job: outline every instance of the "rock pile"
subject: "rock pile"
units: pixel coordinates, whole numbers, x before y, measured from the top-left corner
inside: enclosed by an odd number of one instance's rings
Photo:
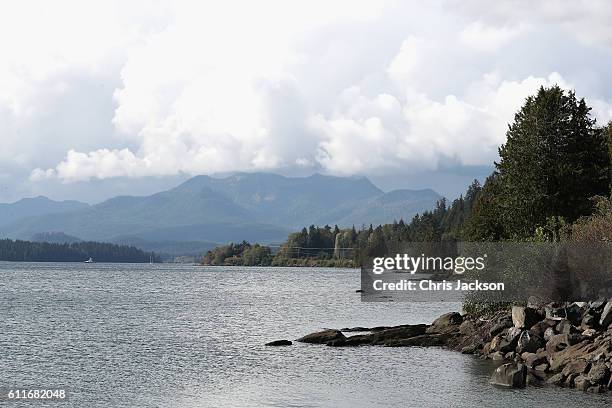
[[[492,384],[509,387],[520,387],[547,383],[595,393],[605,392],[612,389],[612,300],[584,303],[514,306],[511,310],[499,312],[489,320],[453,312],[442,315],[430,325],[405,325],[392,327],[329,329],[302,337],[299,342],[324,344],[334,347],[373,345],[396,347],[413,346],[441,346],[495,360],[509,361],[497,368],[491,379]],[[348,337],[343,332],[363,332]]]

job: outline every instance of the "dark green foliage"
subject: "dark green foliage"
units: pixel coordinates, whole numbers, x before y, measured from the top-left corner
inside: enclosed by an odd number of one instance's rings
[[[108,243],[90,242],[81,242],[60,244],[56,243],[36,242],[4,239],[0,241],[0,261],[7,261],[30,262],[83,262],[91,257],[96,262],[114,262],[133,263],[160,262],[159,257],[153,253],[143,252],[142,250],[129,246],[122,246]]]
[[[607,151],[605,132],[595,126],[595,120],[590,118],[590,109],[583,99],[578,100],[573,92],[566,92],[557,86],[549,88],[540,88],[536,96],[529,96],[517,114],[507,133],[507,142],[499,148],[500,162],[496,164],[495,184],[486,205],[496,207],[487,209],[487,216],[493,213],[500,216],[503,224],[503,231],[495,231],[498,237],[519,238],[531,236],[537,227],[544,225],[548,217],[559,216],[570,222],[590,213],[592,206],[588,198],[598,195],[607,195],[610,182],[610,160]],[[491,226],[485,221],[485,227]]]
[[[231,243],[228,245],[217,247],[207,252],[203,259],[202,263],[208,265],[229,265],[252,266],[269,266],[273,258],[269,247],[256,244],[252,245],[245,241],[238,244]]]

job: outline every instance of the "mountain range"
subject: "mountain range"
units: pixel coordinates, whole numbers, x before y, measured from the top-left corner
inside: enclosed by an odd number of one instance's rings
[[[119,196],[95,205],[72,201],[56,202],[43,197],[24,199],[12,204],[0,204],[0,236],[24,239],[40,238],[40,233],[61,233],[75,239],[128,243],[179,242],[189,243],[205,242],[209,244],[233,241],[282,242],[288,233],[309,225],[337,225],[344,227],[386,223],[402,218],[408,220],[417,213],[433,208],[440,195],[431,190],[396,190],[385,193],[364,177],[336,177],[317,174],[307,177],[289,177],[266,173],[239,173],[225,177],[196,176],[172,189],[147,196]]]

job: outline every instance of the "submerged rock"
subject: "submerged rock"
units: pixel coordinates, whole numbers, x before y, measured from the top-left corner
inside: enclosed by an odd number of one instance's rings
[[[495,370],[491,378],[490,383],[494,385],[512,388],[524,388],[526,384],[527,368],[524,364],[507,363],[500,366]]]
[[[288,340],[282,339],[284,340],[277,340],[264,344],[267,346],[288,346],[292,345],[292,342]]]

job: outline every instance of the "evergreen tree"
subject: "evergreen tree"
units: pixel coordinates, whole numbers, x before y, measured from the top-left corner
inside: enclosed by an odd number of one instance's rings
[[[573,91],[567,93],[557,86],[549,88],[541,87],[536,96],[530,96],[517,114],[507,133],[507,142],[499,148],[500,160],[496,165],[499,191],[499,198],[496,202],[507,234],[514,237],[529,237],[537,227],[544,225],[548,217],[561,216],[571,222],[591,211],[590,197],[606,194],[610,183],[609,158],[606,152],[604,132],[595,126],[595,120],[590,117],[590,109],[583,99],[578,100]]]

